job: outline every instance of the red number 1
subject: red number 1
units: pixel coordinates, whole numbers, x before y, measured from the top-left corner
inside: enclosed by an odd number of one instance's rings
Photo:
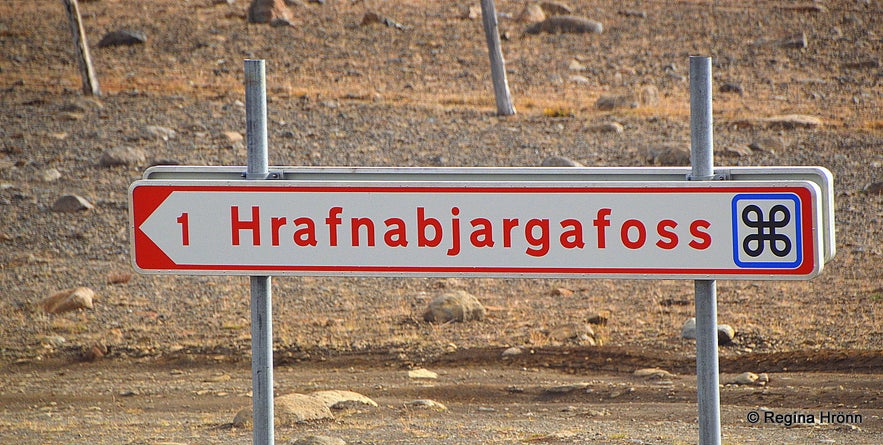
[[[189,228],[188,213],[184,212],[178,217],[176,221],[181,225],[182,237],[182,243],[185,247],[189,245]]]

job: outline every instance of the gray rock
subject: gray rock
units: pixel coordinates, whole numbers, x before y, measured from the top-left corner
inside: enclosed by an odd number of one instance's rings
[[[320,435],[313,435],[297,439],[292,440],[288,442],[288,445],[346,445],[345,441],[341,439],[333,437]]]
[[[116,46],[128,46],[146,43],[146,37],[144,33],[140,31],[125,29],[113,31],[104,35],[97,45],[100,48]]]
[[[544,167],[583,167],[583,164],[566,157],[560,156],[549,156],[542,161],[541,166]]]
[[[568,394],[577,391],[582,391],[587,389],[591,387],[591,384],[587,383],[574,383],[576,384],[571,384],[552,387],[544,389],[542,392],[545,395],[559,395]]]
[[[521,12],[518,17],[518,21],[526,23],[537,23],[541,22],[547,18],[545,13],[541,7],[541,6],[534,3],[528,3]]]
[[[70,213],[90,210],[94,208],[92,204],[84,198],[75,194],[68,194],[70,195],[65,195],[57,199],[52,206],[52,211],[59,212]]]
[[[552,34],[567,33],[597,33],[599,34],[603,32],[603,25],[599,22],[580,17],[569,15],[558,15],[549,17],[541,22],[530,25],[525,31],[526,34],[538,34],[543,32]]]
[[[483,320],[485,316],[485,309],[481,303],[472,295],[462,290],[455,290],[439,296],[432,300],[423,316],[424,320],[428,322],[445,323],[454,321],[461,322],[476,320]]]
[[[696,339],[696,320],[694,316],[685,321],[682,327],[681,333],[681,337],[685,339]]]
[[[749,146],[741,145],[736,145],[734,146],[727,146],[725,149],[725,154],[730,155],[741,157],[747,157],[753,155],[753,150]]]
[[[115,147],[105,151],[99,160],[99,165],[103,167],[124,166],[132,166],[140,164],[144,162],[146,158],[145,152],[139,148],[131,147]]]
[[[608,111],[625,108],[636,108],[640,106],[654,106],[659,104],[659,91],[654,85],[644,85],[631,92],[621,93],[614,93],[601,95],[594,105],[598,110],[604,111]]]
[[[617,13],[626,17],[629,17],[645,19],[648,16],[646,12],[642,10],[622,10]]]

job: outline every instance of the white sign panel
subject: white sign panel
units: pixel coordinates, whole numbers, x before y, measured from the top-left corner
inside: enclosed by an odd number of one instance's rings
[[[821,218],[818,209],[819,188],[809,181],[697,182],[499,182],[349,181],[345,182],[263,181],[141,180],[130,188],[133,251],[136,270],[147,273],[274,275],[469,276],[598,277],[712,279],[808,279],[822,271]]]

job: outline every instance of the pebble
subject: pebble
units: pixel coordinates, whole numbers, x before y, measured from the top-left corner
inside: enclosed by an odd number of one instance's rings
[[[624,126],[617,122],[609,122],[591,127],[591,130],[594,131],[604,133],[615,133],[620,134],[624,132]]]
[[[55,201],[52,206],[52,210],[56,212],[70,213],[90,210],[94,208],[92,204],[84,198],[75,194],[63,195]]]
[[[429,303],[428,307],[423,316],[424,320],[428,322],[442,323],[455,322],[479,321],[484,319],[486,311],[483,305],[479,302],[477,298],[465,291],[461,290],[455,290],[438,296]]]
[[[782,39],[777,42],[779,46],[783,48],[794,49],[804,49],[808,47],[807,37],[805,31],[800,33],[794,34],[786,37]]]

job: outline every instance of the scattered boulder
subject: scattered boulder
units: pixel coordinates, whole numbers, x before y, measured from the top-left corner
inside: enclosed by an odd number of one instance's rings
[[[591,129],[593,131],[603,133],[615,133],[619,134],[623,133],[625,129],[623,125],[617,122],[610,122],[593,126]]]
[[[793,129],[796,128],[813,128],[821,126],[823,123],[821,119],[817,117],[806,115],[793,114],[789,115],[783,115],[770,117],[763,120],[763,122],[767,124],[768,127],[775,128]]]
[[[156,139],[160,140],[167,141],[174,139],[177,137],[176,131],[170,128],[161,126],[149,125],[144,128],[143,139]]]
[[[735,330],[730,325],[724,324],[719,324],[717,328],[718,336],[718,345],[731,345],[735,338]]]
[[[482,11],[480,5],[472,5],[465,9],[462,16],[463,19],[468,19],[473,20],[478,19],[482,17]]]
[[[133,147],[114,147],[103,152],[99,160],[99,165],[103,167],[126,166],[131,166],[138,165],[145,162],[146,156],[145,152],[139,148]]]
[[[870,183],[863,188],[863,191],[868,194],[883,194],[883,181],[879,181]]]
[[[544,1],[539,4],[539,6],[544,13],[549,16],[566,15],[573,15],[573,9],[569,6],[563,3],[558,2],[554,1]]]
[[[544,389],[542,392],[543,395],[550,396],[568,394],[577,391],[584,391],[592,386],[588,383],[576,383],[566,385],[556,386]]]
[[[84,198],[75,194],[70,194],[59,197],[52,205],[52,210],[56,212],[71,213],[90,210],[94,208],[92,204]]]
[[[642,368],[642,369],[635,370],[633,374],[637,377],[649,379],[668,379],[674,377],[674,375],[668,371],[664,370],[660,368]]]
[[[733,93],[741,95],[744,93],[744,89],[741,84],[733,82],[725,82],[719,86],[719,92],[724,93]]]
[[[427,409],[439,411],[446,411],[447,407],[440,403],[430,399],[418,399],[405,403],[405,406],[408,407],[422,409]]]
[[[725,324],[718,324],[718,345],[727,345],[732,344],[735,338],[735,330],[732,326]],[[696,339],[696,322],[695,317],[691,317],[690,319],[686,320],[682,327],[681,337],[685,339]]]
[[[753,155],[753,150],[749,146],[743,145],[736,145],[734,146],[727,146],[725,149],[725,154],[730,155],[741,157],[747,157]]]
[[[772,153],[786,149],[786,143],[783,137],[777,136],[772,137],[762,137],[755,140],[748,145],[749,148],[756,151],[770,152]]]
[[[292,18],[291,13],[286,5],[284,0],[262,0],[258,1],[252,1],[247,11],[247,19],[249,23],[266,23],[270,24],[275,20],[281,20],[290,23]]]
[[[606,326],[609,320],[611,313],[609,310],[601,310],[592,315],[587,318],[587,323],[600,326]]]
[[[664,166],[681,166],[690,165],[690,158],[691,154],[689,148],[681,144],[665,144],[661,146],[648,147],[646,151],[646,161],[655,165]]]
[[[421,368],[417,368],[419,369],[408,370],[408,377],[412,379],[420,379],[433,380],[438,378],[438,374],[432,371]]]
[[[544,167],[583,167],[583,164],[566,157],[560,156],[549,156],[542,161],[541,166]]]
[[[578,343],[585,343],[594,346],[595,344],[595,334],[593,329],[590,325],[583,323],[567,323],[550,329],[547,335],[550,340],[561,342],[570,341],[574,341]]]
[[[744,372],[736,376],[730,383],[738,385],[752,385],[757,383],[759,376],[752,372]]]
[[[79,287],[58,292],[46,298],[39,303],[45,312],[53,314],[57,314],[82,309],[93,309],[94,290],[86,287]]]
[[[345,441],[341,439],[329,436],[319,435],[312,435],[301,438],[292,440],[288,442],[288,445],[346,445]]]
[[[371,11],[367,11],[364,15],[361,22],[361,26],[366,26],[374,24],[381,24],[388,27],[394,28],[398,30],[405,30],[407,27],[387,17],[382,16],[378,13]]]
[[[379,406],[375,401],[361,394],[355,392],[343,390],[325,390],[311,393],[310,396],[317,398],[325,404],[328,408],[338,410],[368,406],[373,407]]]
[[[801,32],[801,33],[790,35],[784,38],[780,39],[777,43],[779,47],[790,49],[804,49],[808,47],[807,37],[805,32]]]
[[[558,15],[547,18],[541,22],[530,25],[525,31],[526,34],[531,34],[548,33],[552,34],[573,33],[597,33],[599,34],[603,32],[603,25],[599,22],[576,16],[570,15]]]
[[[454,290],[450,292],[439,296],[431,301],[423,316],[424,320],[428,322],[444,323],[453,322],[479,321],[484,319],[486,311],[483,305],[472,295],[462,290]]]
[[[118,46],[128,46],[146,43],[146,35],[141,31],[126,29],[115,30],[104,35],[97,45],[100,48]]]
[[[636,108],[640,106],[655,106],[659,104],[659,91],[654,85],[644,85],[633,92],[606,94],[600,96],[594,105],[596,109],[603,111],[608,111],[625,108]]]
[[[508,357],[522,354],[523,350],[519,347],[510,347],[503,351],[501,355],[503,356],[501,357]]]
[[[62,175],[57,169],[53,168],[49,168],[40,172],[40,179],[44,182],[52,182],[56,181],[62,177]]]
[[[645,11],[641,10],[620,10],[617,14],[627,17],[638,18],[642,19],[646,19],[648,15]]]
[[[274,421],[277,426],[286,426],[290,427],[300,423],[323,420],[333,419],[333,414],[321,399],[303,394],[293,393],[274,398]],[[253,428],[253,410],[250,406],[240,410],[235,416],[232,423],[235,428]]]
[[[533,3],[528,3],[524,8],[518,16],[518,21],[526,23],[538,23],[543,21],[546,19],[546,15],[540,5]]]

